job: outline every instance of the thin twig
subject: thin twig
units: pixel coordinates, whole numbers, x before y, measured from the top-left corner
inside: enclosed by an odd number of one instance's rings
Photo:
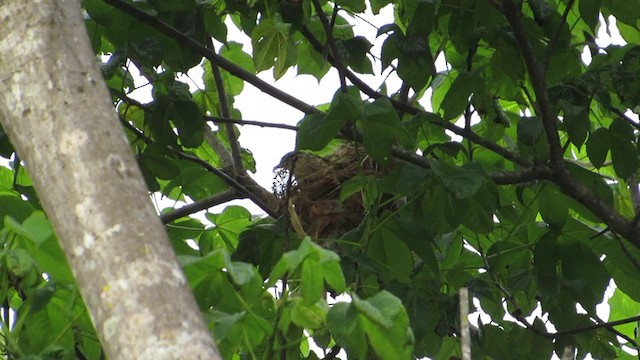
[[[638,343],[633,339],[627,335],[619,331],[609,324],[608,326],[603,327],[606,329],[610,332],[622,338],[635,347],[636,350],[638,350]],[[594,319],[599,323],[604,323],[602,322],[604,321],[599,318]]]
[[[218,95],[220,114],[223,118],[230,118],[230,113],[227,95],[219,66],[213,62],[209,62],[211,68],[214,81]],[[225,123],[225,129],[227,133],[227,137],[231,151],[233,163],[233,169],[234,173],[242,173],[246,171],[242,160],[241,151],[237,136],[235,132],[235,127],[230,123]],[[215,52],[212,39],[208,37],[208,45],[210,49]]]
[[[339,345],[334,345],[330,350],[328,354],[325,356],[324,360],[331,360],[336,358],[339,353],[342,349]]]
[[[546,74],[546,72],[552,51],[555,51],[554,47],[559,38],[561,32],[567,21],[567,17],[573,6],[576,0],[569,0],[562,15],[561,20],[550,39],[546,47],[545,51],[545,55],[543,63],[543,74]]]
[[[314,7],[322,25],[326,34],[327,38],[327,43],[332,53],[335,64],[335,66],[339,73],[340,82],[342,91],[345,92],[347,91],[346,75],[346,67],[338,50],[335,39],[333,36],[332,27],[323,10],[319,0],[312,0]],[[335,13],[338,9],[337,5],[334,4],[334,14],[332,18],[336,18]]]
[[[261,127],[282,129],[287,130],[298,131],[299,129],[297,126],[285,124],[265,122],[253,120],[245,120],[225,118],[206,116],[205,115],[204,119],[211,122],[216,123],[228,123],[240,125],[249,125]]]
[[[636,316],[628,318],[614,321],[599,323],[587,326],[576,328],[559,331],[548,335],[555,338],[567,335],[574,335],[580,333],[596,330],[602,328],[612,327],[629,323],[636,321],[640,321],[640,316]]]
[[[272,208],[260,197],[250,190],[247,186],[242,184],[238,181],[221,170],[216,168],[204,160],[196,156],[180,151],[168,146],[167,149],[179,158],[185,160],[199,164],[204,168],[222,179],[230,186],[236,190],[238,197],[246,197],[252,201],[270,216],[276,218],[280,215],[276,209]],[[149,144],[153,142],[151,140],[127,121],[120,116],[121,123],[139,138]],[[242,174],[238,174],[238,179],[243,182],[248,182]],[[265,195],[262,191],[260,194]]]
[[[267,204],[267,203],[258,197],[235,179],[210,164],[201,158],[172,149],[170,150],[179,158],[191,161],[199,164],[206,169],[221,178],[229,185],[237,190],[239,194],[246,196],[270,216],[277,218],[278,215],[275,209],[271,209]]]
[[[232,74],[253,85],[265,93],[301,111],[306,114],[319,113],[318,109],[298,99],[268,83],[229,60],[215,53],[215,52],[154,16],[140,9],[133,5],[122,0],[103,0],[108,4],[120,10],[176,40],[190,50],[206,58],[213,63],[215,63]]]
[[[234,189],[229,189],[222,192],[186,205],[167,213],[159,215],[164,225],[180,218],[185,217],[200,211],[237,199],[244,198],[238,194]]]

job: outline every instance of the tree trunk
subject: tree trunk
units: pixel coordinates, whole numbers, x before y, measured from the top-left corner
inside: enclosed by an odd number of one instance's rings
[[[43,205],[53,225],[75,275],[81,293],[88,307],[108,358],[113,359],[220,359],[173,252],[167,235],[149,199],[145,184],[114,111],[86,35],[80,4],[77,0],[57,1],[5,1],[0,9],[0,120],[30,173]]]

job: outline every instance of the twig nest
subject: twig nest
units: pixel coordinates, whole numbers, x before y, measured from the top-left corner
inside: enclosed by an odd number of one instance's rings
[[[350,145],[343,145],[327,156],[321,157],[303,152],[293,152],[284,156],[281,162],[274,170],[275,177],[273,189],[275,194],[284,201],[288,200],[297,214],[306,233],[315,238],[338,238],[346,232],[357,226],[362,220],[365,210],[362,203],[361,194],[357,193],[340,202],[340,191],[343,183],[357,175],[366,175],[379,174],[376,163],[361,149]]]

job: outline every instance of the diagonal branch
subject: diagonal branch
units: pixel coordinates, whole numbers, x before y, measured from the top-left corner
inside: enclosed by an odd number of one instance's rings
[[[248,175],[240,174],[233,178],[221,170],[216,168],[204,160],[196,156],[185,153],[170,147],[166,148],[179,158],[199,164],[208,171],[223,179],[231,188],[235,189],[236,198],[248,198],[258,206],[270,216],[276,218],[281,215],[278,210],[278,201],[276,197],[262,188],[252,179]],[[123,126],[134,134],[143,141],[149,145],[153,141],[147,137],[127,121],[120,116],[119,117]]]
[[[465,129],[448,122],[441,121],[431,123],[436,125],[441,126],[450,131],[499,155],[512,162],[521,166],[528,166],[531,164],[518,155],[500,146],[493,142],[478,135],[469,129]],[[374,99],[377,99],[385,96],[372,88],[363,81],[354,73],[346,69],[345,76],[361,91],[366,95]],[[300,31],[318,53],[322,53],[323,46],[315,37],[311,31],[304,26]],[[395,109],[414,115],[418,114],[422,110],[402,102],[389,98]],[[330,54],[327,59],[332,64],[336,66],[335,61]]]
[[[312,106],[275,87],[227,59],[217,54],[210,49],[154,16],[122,0],[104,0],[105,2],[144,23],[151,26],[157,30],[174,39],[187,48],[195,53],[200,55],[241,79],[248,82],[267,94],[307,114],[320,112],[319,110]]]
[[[327,42],[332,53],[335,65],[338,71],[341,85],[341,90],[346,93],[347,87],[345,76],[346,67],[338,51],[335,39],[333,36],[332,27],[323,10],[319,0],[312,0],[314,7],[322,25],[326,34],[327,38]],[[333,19],[335,19],[338,8],[336,4],[334,4],[334,12]]]
[[[520,13],[515,4],[512,0],[502,0],[498,8],[502,12],[513,29],[514,34],[523,56],[536,97],[541,119],[549,146],[550,156],[550,160],[553,165],[559,167],[563,167],[563,152],[558,133],[557,120],[550,105],[549,95],[546,88],[544,74],[540,65],[535,55],[534,50],[520,17]]]
[[[167,213],[159,215],[164,225],[180,218],[185,217],[200,211],[237,199],[244,198],[233,188],[186,205]]]
[[[640,248],[640,228],[637,227],[634,221],[625,218],[612,208],[591,190],[574,178],[565,167],[559,169],[554,167],[548,179],[557,185],[563,193],[582,204],[605,223],[614,231],[622,236],[638,248]]]
[[[242,160],[240,146],[235,131],[234,125],[226,122],[224,126],[227,134],[233,162],[233,169],[234,173],[242,173],[246,171]],[[220,69],[216,63],[210,62],[210,64],[219,100],[220,115],[225,118],[229,118],[230,114],[229,105]],[[215,51],[211,38],[208,38],[208,46],[210,50]]]

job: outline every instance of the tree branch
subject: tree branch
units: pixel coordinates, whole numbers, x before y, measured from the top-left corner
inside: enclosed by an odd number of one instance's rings
[[[159,215],[164,225],[180,218],[185,217],[200,211],[237,199],[244,198],[238,195],[237,191],[233,189],[229,189],[222,192],[186,205],[167,213]]]
[[[252,201],[270,216],[276,218],[280,215],[275,211],[277,210],[268,204],[273,202],[258,196],[244,186],[235,179],[200,158],[174,149],[170,149],[177,157],[199,164],[206,169],[224,180],[229,185],[238,191],[239,195],[244,195]]]
[[[625,218],[607,204],[591,190],[578,181],[564,168],[554,168],[548,179],[557,185],[563,193],[582,204],[605,223],[614,231],[621,235],[638,248],[640,248],[640,229],[632,221]]]
[[[233,162],[233,170],[234,174],[246,172],[242,159],[240,146],[235,131],[235,126],[231,123],[225,123],[225,129],[227,133],[227,137],[231,151],[231,154]],[[230,114],[227,96],[219,66],[215,62],[210,62],[211,69],[219,99],[219,103],[220,115],[225,118],[229,118]],[[215,52],[213,42],[209,36],[208,41],[209,49]]]
[[[338,51],[337,47],[332,31],[332,26],[329,22],[323,10],[319,0],[312,0],[314,7],[322,25],[326,34],[327,38],[327,42],[333,56],[334,61],[334,65],[338,71],[341,85],[342,92],[347,92],[347,86],[345,77],[345,73],[346,67]],[[336,4],[334,4],[334,12],[333,19],[337,18],[335,17],[338,8]]]
[[[543,68],[542,69],[544,75],[547,69],[549,60],[554,47],[556,42],[557,42],[563,27],[566,24],[568,15],[572,8],[576,0],[569,0],[561,17],[561,21],[551,37],[546,47],[545,52],[545,56],[543,64]]]
[[[504,15],[511,26],[518,44],[521,50],[537,100],[537,104],[540,111],[539,115],[543,125],[549,146],[550,156],[550,160],[553,165],[559,167],[563,167],[563,154],[558,133],[557,124],[557,118],[554,114],[550,104],[549,96],[547,91],[543,72],[537,60],[531,43],[525,30],[521,20],[519,11],[512,0],[501,0],[501,6],[497,7]]]
[[[257,184],[256,182],[247,175],[243,174],[236,174],[236,178],[230,176],[221,170],[216,168],[204,160],[196,156],[191,155],[169,147],[166,148],[179,158],[193,162],[200,165],[210,172],[223,179],[226,183],[237,191],[236,198],[246,197],[252,201],[270,216],[276,218],[280,216],[277,205],[278,201],[276,197]],[[133,132],[136,136],[144,141],[149,145],[152,141],[132,125],[119,116],[124,127]]]
[[[211,122],[216,123],[230,123],[240,125],[249,125],[270,128],[274,128],[287,130],[298,131],[298,127],[293,125],[275,123],[265,122],[253,120],[245,120],[225,118],[206,116],[205,115],[204,119]]]
[[[516,154],[505,149],[493,142],[478,135],[469,129],[464,129],[448,122],[443,121],[431,123],[445,128],[460,136],[489,150],[521,166],[528,166],[531,164]],[[365,83],[356,75],[347,69],[345,73],[346,77],[362,92],[373,99],[377,99],[385,95],[378,92]],[[421,110],[402,102],[389,98],[395,109],[414,115],[418,114]],[[301,31],[303,35],[310,43],[316,51],[322,53],[322,46],[308,28],[303,27]],[[335,66],[333,57],[328,56],[328,61]]]
[[[629,323],[636,321],[640,321],[640,316],[636,316],[628,318],[614,321],[599,323],[587,326],[559,331],[555,333],[549,334],[552,338],[555,338],[566,335],[574,335],[580,333],[599,329],[604,328],[612,327]]]
[[[253,74],[209,49],[198,42],[154,16],[149,14],[133,5],[121,0],[104,0],[105,2],[144,23],[149,25],[168,36],[176,40],[190,50],[206,58],[237,77],[248,82],[267,94],[301,111],[306,114],[317,113],[320,111],[312,106],[271,85]]]

